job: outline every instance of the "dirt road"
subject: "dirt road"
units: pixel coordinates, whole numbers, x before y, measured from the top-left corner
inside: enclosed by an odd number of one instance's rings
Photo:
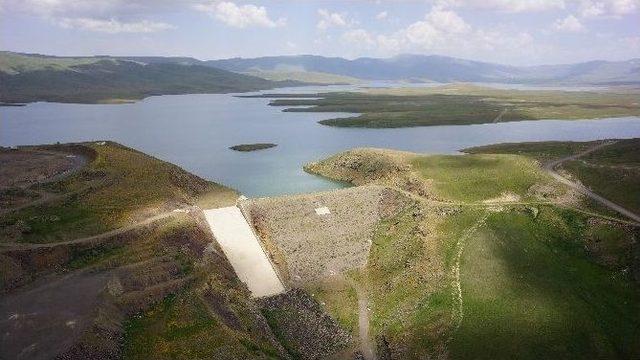
[[[9,249],[10,250],[36,249],[45,248],[50,248],[62,245],[70,245],[75,244],[88,243],[101,240],[125,233],[132,230],[145,226],[162,219],[176,215],[178,213],[193,211],[198,209],[197,207],[193,207],[189,207],[179,208],[156,215],[130,225],[92,236],[67,241],[50,243],[0,243],[0,251]]]
[[[506,108],[505,108],[494,118],[493,123],[497,123],[501,121],[502,117],[507,113],[508,109]]]
[[[375,360],[377,359],[374,347],[371,341],[369,333],[369,306],[368,297],[366,291],[361,288],[356,284],[353,285],[356,291],[358,300],[358,324],[360,343],[360,349],[365,360]]]
[[[7,187],[16,187],[24,190],[31,189],[37,186],[57,182],[63,180],[78,172],[87,165],[90,159],[85,155],[76,153],[44,150],[19,150],[17,151],[6,151],[0,154],[0,188]],[[32,192],[38,195],[36,199],[18,205],[0,209],[0,215],[30,207],[72,196],[78,192],[63,194],[54,194],[42,189],[36,189]]]
[[[597,151],[602,148],[615,143],[616,142],[604,142],[579,153],[556,160],[548,163],[543,166],[548,173],[557,180],[587,196],[601,204],[631,219],[636,222],[640,223],[640,216],[605,198],[593,192],[583,185],[573,182],[559,174],[555,169],[564,162],[575,160],[581,157]]]

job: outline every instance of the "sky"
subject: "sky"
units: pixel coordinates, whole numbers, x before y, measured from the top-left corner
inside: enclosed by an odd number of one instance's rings
[[[400,54],[433,54],[514,65],[528,65],[570,63],[599,59],[608,60],[623,60],[640,57],[640,0],[398,0],[394,1],[342,0],[249,0],[245,1],[219,0],[0,0],[0,50],[70,56],[79,55],[132,55],[189,56],[203,60],[236,57],[307,54],[352,58],[361,57],[390,57]]]

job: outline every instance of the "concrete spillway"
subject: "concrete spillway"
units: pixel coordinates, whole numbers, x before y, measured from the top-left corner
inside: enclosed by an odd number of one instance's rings
[[[284,292],[284,287],[255,234],[241,212],[236,206],[214,209],[204,210],[205,217],[214,235],[238,276],[247,286],[254,297],[262,297],[274,295]]]

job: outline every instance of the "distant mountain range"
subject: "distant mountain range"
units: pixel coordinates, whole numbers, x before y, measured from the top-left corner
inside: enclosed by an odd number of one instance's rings
[[[596,61],[574,64],[521,67],[466,60],[436,55],[401,55],[390,58],[361,58],[350,60],[342,58],[307,55],[228,59],[203,61],[188,57],[119,57],[105,56],[83,57],[61,57],[0,51],[0,102],[58,101],[63,102],[99,102],[138,99],[153,95],[172,94],[241,92],[312,83],[353,83],[364,80],[385,80],[423,82],[486,82],[583,85],[640,85],[640,59],[614,62],[608,61]]]
[[[153,95],[199,93],[221,93],[253,91],[284,86],[300,85],[302,83],[289,81],[272,81],[257,77],[240,74],[208,66],[197,60],[186,58],[124,57],[57,57],[0,52],[0,102],[15,103],[43,101],[89,103],[102,102],[114,102],[134,100]]]
[[[519,67],[467,60],[443,56],[403,55],[385,59],[375,58],[360,58],[351,60],[308,55],[300,56],[280,56],[246,59],[240,58],[206,61],[207,65],[235,72],[268,71],[302,71],[317,72],[370,80],[396,80],[450,82],[460,81],[465,82],[537,83],[590,84],[606,85],[640,84],[640,59],[614,62],[606,61],[593,61],[574,64]]]

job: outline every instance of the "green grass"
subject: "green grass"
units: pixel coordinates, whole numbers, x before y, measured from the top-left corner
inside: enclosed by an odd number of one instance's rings
[[[633,116],[640,116],[640,107],[637,103],[637,94],[624,94],[605,92],[518,91],[487,88],[468,85],[449,85],[433,88],[390,89],[372,90],[365,92],[337,93],[322,93],[314,95],[322,99],[306,99],[294,96],[288,99],[275,99],[271,104],[275,106],[288,106],[303,105],[309,108],[288,108],[284,111],[299,112],[347,112],[359,114],[353,117],[322,120],[321,124],[340,127],[354,127],[385,128],[446,125],[461,125],[491,123],[497,120],[501,122],[527,120],[558,119],[576,119]]]
[[[640,139],[630,139],[626,140],[619,140],[615,143],[602,148],[577,160],[564,163],[562,167],[585,185],[600,195],[634,212],[640,212]],[[518,154],[545,162],[578,153],[602,142],[546,142],[511,144],[501,144],[467,149],[463,151],[474,154]]]
[[[381,222],[375,232],[367,266],[355,279],[368,290],[371,304],[371,331],[377,340],[385,339],[397,358],[435,358],[446,353],[454,359],[516,359],[637,358],[640,352],[640,290],[632,275],[638,260],[632,248],[638,233],[631,227],[569,209],[540,204],[530,193],[532,186],[541,185],[558,195],[563,191],[539,166],[539,162],[564,156],[591,146],[581,143],[499,145],[471,151],[496,151],[502,154],[474,154],[459,156],[397,156],[393,168],[403,168],[402,161],[411,162],[413,170],[423,178],[436,195],[446,200],[477,202],[510,193],[520,195],[522,204],[485,208],[477,204],[453,206],[415,205],[395,217]],[[370,150],[367,157],[344,154],[323,161],[323,167],[338,175],[346,173],[364,183],[377,181],[378,177],[366,171],[386,155]],[[463,315],[460,327],[456,329],[458,314],[454,271],[460,243],[465,245],[461,260],[461,280]],[[612,148],[611,158],[630,158],[622,164],[633,163],[635,156]],[[465,235],[475,224],[481,224],[476,231]],[[402,178],[407,172],[388,172]]]
[[[588,250],[599,263],[611,268],[628,272],[629,264],[633,264],[634,260],[634,253],[629,250],[634,248],[634,244],[640,236],[640,229],[621,225],[616,226],[612,223],[602,221],[590,225],[586,233],[586,241]]]
[[[188,250],[189,246],[181,247],[171,243],[169,239],[188,239],[190,244],[196,244],[201,240],[202,234],[198,224],[191,217],[183,214],[156,222],[152,226],[132,232],[126,235],[128,241],[117,242],[109,241],[87,248],[72,248],[70,259],[65,268],[71,270],[90,267],[107,268],[124,264],[133,263],[146,260],[151,257],[160,257],[167,256],[172,258],[179,266],[180,274],[185,275],[193,273],[195,269],[193,262],[195,255],[192,251]]]
[[[269,89],[279,86],[299,85],[293,81],[276,82],[198,64],[187,65],[178,63],[152,61],[146,64],[121,58],[65,58],[45,56],[25,55],[8,52],[0,52],[0,102],[19,103],[41,101],[87,103],[118,102],[125,100],[136,100],[155,95],[206,93],[229,93]]]
[[[420,209],[416,206],[411,206],[397,216],[381,222],[375,232],[367,266],[362,272],[360,284],[367,289],[371,308],[370,317],[370,330],[373,337],[383,337],[392,343],[404,343],[413,350],[422,353],[437,353],[437,345],[443,342],[449,328],[451,301],[448,275],[443,272],[445,245],[436,239],[425,239],[418,230],[429,220],[414,216]]]
[[[495,144],[464,149],[461,151],[471,154],[515,154],[529,157],[543,162],[547,162],[571,155],[586,150],[591,144],[596,145],[592,142],[560,142],[552,141],[550,142],[534,142],[512,143]]]
[[[174,359],[178,358],[189,359],[221,358],[230,359],[240,359],[259,358],[264,359],[275,358],[276,351],[265,344],[257,344],[247,336],[243,337],[240,333],[227,328],[207,311],[206,306],[196,293],[188,292],[167,296],[165,300],[141,314],[130,319],[125,325],[126,331],[123,350],[125,359]]]
[[[462,156],[444,155],[434,155],[416,158],[413,162],[414,168],[419,171],[423,178],[433,180],[433,186],[436,194],[447,199],[463,201],[480,201],[498,197],[505,193],[512,193],[524,197],[531,186],[538,183],[551,183],[551,179],[540,169],[536,163],[524,157],[511,155],[466,155]]]
[[[637,288],[624,277],[595,264],[584,251],[582,240],[587,219],[575,213],[546,206],[536,219],[526,212],[516,211],[494,213],[488,218],[486,227],[468,242],[462,266],[462,282],[465,317],[450,346],[451,354],[454,358],[494,359],[505,358],[534,359],[545,358],[564,359],[587,358],[634,358],[640,355],[640,295]]]
[[[305,288],[309,294],[313,294],[314,297],[323,307],[338,323],[341,327],[349,331],[353,334],[357,334],[358,324],[358,303],[356,291],[348,281],[343,279],[329,279],[306,286]]]
[[[237,194],[228,188],[212,183],[190,174],[176,166],[159,160],[139,152],[108,141],[105,145],[87,144],[82,147],[86,152],[93,152],[92,160],[81,170],[70,177],[53,184],[47,184],[46,188],[53,193],[70,195],[60,199],[0,216],[0,225],[9,226],[18,222],[23,222],[30,228],[19,240],[25,242],[57,242],[93,235],[130,224],[134,218],[143,219],[162,210],[167,211],[181,204],[192,204],[201,199],[206,199],[207,206],[233,204]]]
[[[30,56],[10,52],[2,51],[0,53],[0,72],[4,72],[12,74],[39,70],[69,70],[72,66],[92,64],[100,60],[99,58],[89,57],[52,57]]]
[[[563,168],[567,170],[585,185],[600,195],[622,206],[635,213],[640,213],[640,167],[630,168],[618,168],[606,166],[603,167],[591,166],[580,161],[574,161],[563,164]]]

